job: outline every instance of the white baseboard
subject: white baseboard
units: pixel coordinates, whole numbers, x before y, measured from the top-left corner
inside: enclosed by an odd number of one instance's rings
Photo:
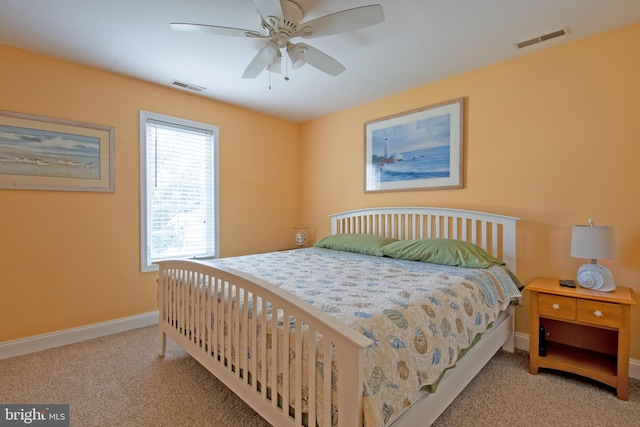
[[[527,334],[522,333],[518,332],[515,332],[515,348],[529,352],[529,335]]]
[[[515,335],[515,348],[529,352],[529,335],[527,334],[516,332]],[[629,372],[629,378],[640,379],[640,360],[630,359]]]
[[[83,341],[139,328],[153,325],[158,323],[158,311],[138,315],[61,331],[0,343],[0,360],[11,357],[18,356],[43,350]],[[515,348],[529,352],[529,334],[515,332]],[[635,379],[640,379],[640,360],[630,359],[629,376]]]
[[[75,343],[83,341],[148,326],[158,323],[158,312],[155,311],[142,314],[89,325],[21,339],[0,343],[0,360],[11,357],[18,356],[47,349]]]

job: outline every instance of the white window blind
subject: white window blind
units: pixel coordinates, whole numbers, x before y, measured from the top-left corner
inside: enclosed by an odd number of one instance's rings
[[[144,181],[144,196],[142,225],[143,235],[142,270],[147,271],[155,269],[153,263],[161,259],[187,257],[213,257],[217,255],[216,150],[216,128],[210,125],[206,125],[144,112],[141,116],[141,136],[144,132],[141,157],[146,163],[141,169],[141,181]]]

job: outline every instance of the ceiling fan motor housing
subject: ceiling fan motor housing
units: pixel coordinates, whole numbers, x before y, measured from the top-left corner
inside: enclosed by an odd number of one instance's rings
[[[262,29],[265,34],[269,35],[271,39],[281,48],[286,47],[287,46],[292,35],[298,31],[298,27],[302,21],[303,17],[303,12],[300,6],[296,3],[290,0],[281,0],[281,4],[283,15],[283,20],[279,23],[277,19],[272,23],[270,18],[267,22],[262,18]]]

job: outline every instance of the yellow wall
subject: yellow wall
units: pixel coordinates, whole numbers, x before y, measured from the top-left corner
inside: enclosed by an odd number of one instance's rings
[[[571,278],[585,260],[570,258],[571,225],[585,223],[590,216],[598,223],[615,226],[618,255],[617,259],[600,261],[612,270],[617,284],[634,288],[640,301],[640,119],[640,23],[631,26],[522,56],[516,59],[463,74],[305,123],[302,128],[303,184],[301,217],[316,239],[330,233],[327,214],[371,206],[400,205],[442,206],[487,211],[520,217],[518,225],[518,276],[526,283],[538,276]],[[364,122],[459,97],[465,97],[465,189],[399,192],[364,194]],[[632,357],[640,360],[640,307],[632,307]],[[528,297],[517,311],[517,331],[528,333]]]
[[[155,310],[155,274],[139,272],[139,167],[138,110],[142,109],[220,125],[220,158],[221,244],[222,256],[289,248],[294,225],[307,225],[313,240],[329,233],[329,213],[371,206],[396,205],[444,206],[488,211],[521,217],[518,227],[518,274],[525,283],[537,276],[573,277],[582,260],[569,257],[571,226],[593,217],[597,223],[615,225],[619,258],[600,262],[611,268],[618,284],[634,287],[640,298],[640,201],[636,187],[640,180],[640,103],[640,56],[640,24],[536,52],[298,125],[186,93],[0,45],[0,109],[113,126],[116,132],[116,192],[106,193],[0,190],[0,342]],[[364,122],[459,97],[465,97],[465,189],[363,194]],[[528,298],[518,310],[517,330],[527,334]],[[632,332],[640,328],[640,307],[632,308]],[[632,334],[632,357],[640,360],[640,339]]]
[[[0,342],[157,310],[155,273],[140,273],[139,212],[139,109],[219,125],[221,254],[225,256],[281,249],[291,247],[299,212],[299,125],[203,98],[199,96],[0,45],[0,109],[115,127],[115,193],[8,190],[0,188]]]

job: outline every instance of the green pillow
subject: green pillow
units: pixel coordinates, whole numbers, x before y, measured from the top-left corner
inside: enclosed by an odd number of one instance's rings
[[[405,260],[412,260],[444,265],[474,268],[487,268],[493,265],[505,265],[505,263],[489,254],[480,247],[470,243],[451,239],[434,238],[432,239],[413,240],[397,241],[387,245],[382,248],[382,253],[387,256]]]
[[[394,239],[373,235],[345,233],[327,236],[314,244],[315,247],[331,249],[352,252],[369,255],[379,256],[383,256],[381,249],[387,244],[398,241]]]

